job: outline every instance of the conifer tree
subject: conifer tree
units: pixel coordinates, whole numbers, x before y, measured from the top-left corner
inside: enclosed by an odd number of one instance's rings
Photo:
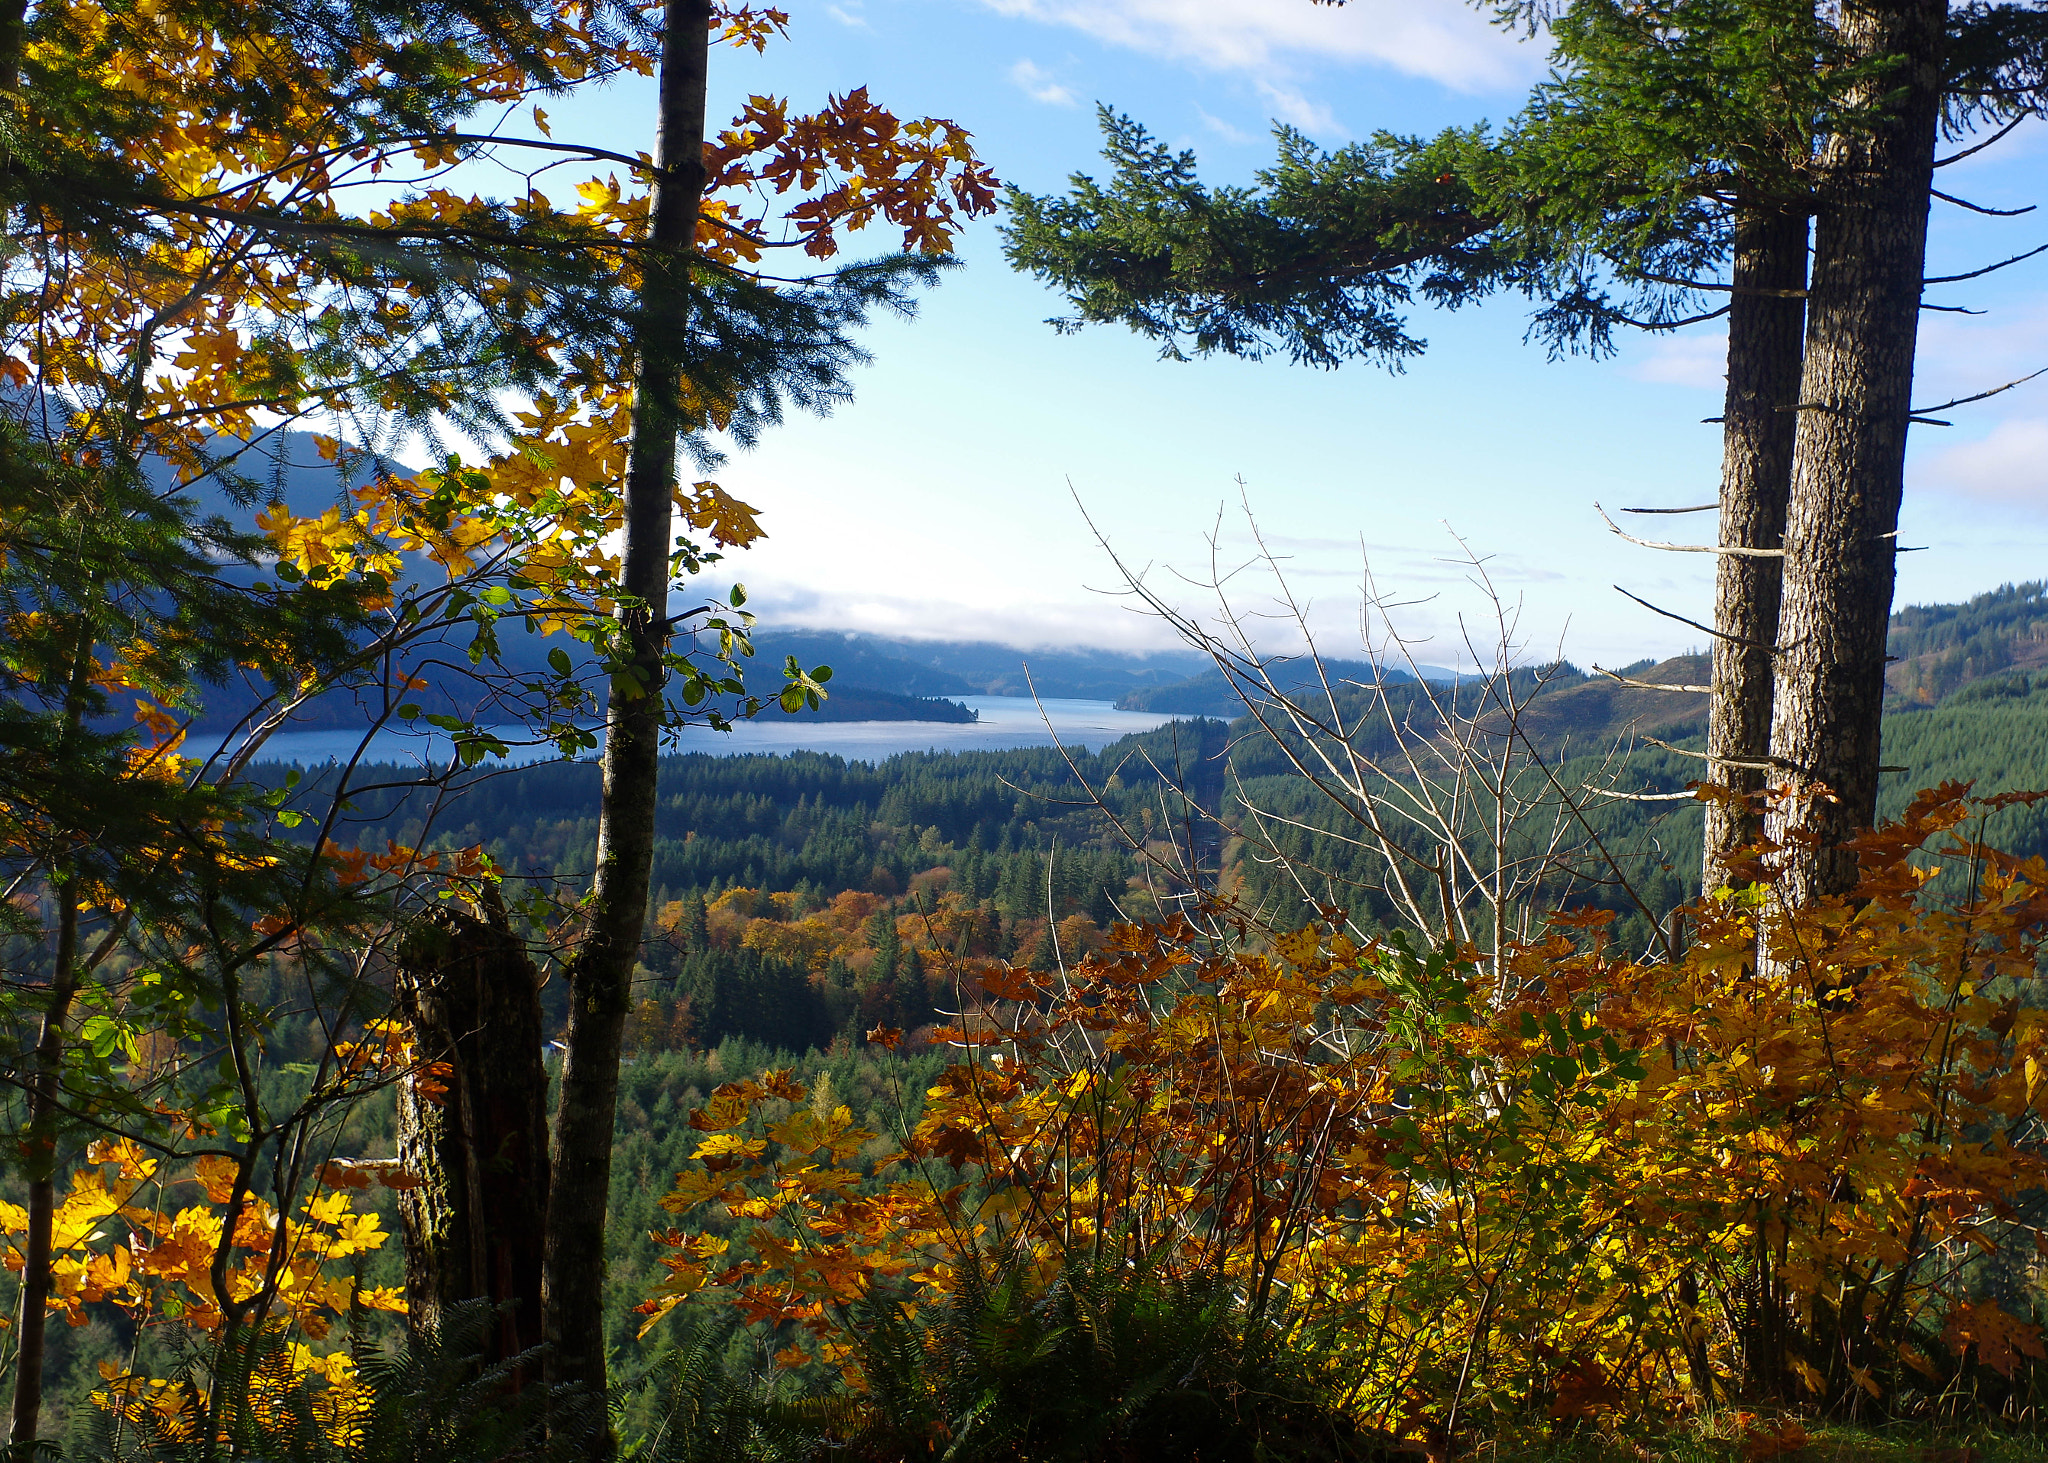
[[[0,329],[7,492],[0,515],[8,596],[29,612],[0,624],[0,659],[28,690],[0,709],[22,773],[4,854],[13,888],[47,894],[45,927],[20,927],[51,955],[6,1014],[32,1026],[44,1082],[31,1126],[50,1136],[54,1101],[147,1131],[163,1117],[135,1104],[110,1055],[144,1007],[131,989],[91,984],[110,951],[149,945],[153,987],[222,1011],[236,1073],[199,1095],[246,1124],[242,1177],[295,1130],[264,1118],[253,1070],[268,1016],[239,991],[240,972],[316,928],[349,946],[343,876],[363,884],[369,850],[336,850],[329,818],[304,850],[242,847],[258,816],[232,790],[264,739],[321,695],[363,693],[384,722],[418,720],[410,671],[420,641],[455,633],[488,678],[500,622],[585,638],[608,673],[634,755],[651,709],[744,694],[745,618],[707,608],[651,613],[653,592],[760,533],[750,511],[710,482],[675,482],[678,441],[717,428],[744,445],[792,404],[820,409],[844,398],[858,324],[933,279],[957,218],[990,208],[993,184],[958,127],[935,118],[901,123],[854,91],[807,118],[764,96],[709,150],[700,124],[685,154],[720,194],[689,206],[676,268],[646,235],[645,158],[553,138],[539,108],[526,138],[494,113],[650,66],[645,8],[622,0],[309,0],[301,5],[60,3],[0,6],[0,206],[9,224]],[[333,512],[302,515],[273,500],[258,462],[283,428],[340,419],[330,452],[373,471]],[[628,819],[611,827],[584,994],[631,965],[644,924],[647,876]],[[466,198],[444,170],[483,160],[610,167],[565,208],[543,195]],[[560,650],[540,691],[499,708],[570,752],[592,748],[576,669]],[[874,220],[905,229],[903,257],[771,281],[751,265],[785,244],[827,261],[842,231]],[[215,761],[177,759],[178,739],[218,679],[256,680],[259,704]],[[48,1245],[29,1246],[14,1441],[35,1438]],[[490,459],[398,474],[367,448],[406,434],[436,450],[450,427],[489,447]],[[610,1151],[601,1039],[576,1062],[577,1113]],[[753,207],[763,170],[786,167],[818,181],[772,223]],[[635,455],[626,389],[637,359],[668,375]],[[464,767],[503,747],[470,717],[439,716]],[[269,504],[254,535],[203,518],[192,495],[211,488],[245,512]],[[765,44],[783,16],[719,5],[720,35]],[[223,1302],[227,1346],[263,1318],[276,1281],[254,1299]],[[622,595],[607,540],[630,498],[632,583]],[[603,1378],[598,1344],[570,1339],[562,1363]],[[599,1323],[599,1296],[586,1282],[570,1310],[583,1334]],[[723,620],[702,651],[673,631],[708,614]],[[569,1188],[602,1212],[605,1182],[572,1168]],[[30,1230],[48,1234],[49,1191],[31,1186]],[[119,878],[83,878],[59,898],[79,861],[104,860]],[[302,1165],[271,1165],[286,1210]],[[232,1237],[250,1191],[238,1180],[222,1233]],[[101,1019],[89,1044],[74,1017],[89,996]],[[208,935],[204,962],[181,955],[195,926]],[[799,705],[818,681],[788,666]],[[197,1040],[192,1021],[164,1019],[163,1033]]]
[[[1057,947],[1052,919],[1048,919],[1043,928],[1027,963],[1029,969],[1042,973],[1050,973],[1060,969],[1060,953]]]
[[[1203,189],[1191,153],[1169,154],[1128,119],[1103,112],[1113,176],[1106,188],[1078,174],[1066,199],[1011,193],[1010,259],[1064,291],[1075,312],[1062,328],[1115,319],[1158,341],[1169,358],[1219,351],[1254,358],[1275,350],[1325,368],[1357,356],[1397,363],[1420,350],[1400,315],[1414,297],[1451,305],[1508,287],[1538,298],[1537,331],[1555,347],[1604,349],[1618,323],[1664,329],[1726,314],[1730,327],[1709,770],[1734,796],[1713,805],[1705,855],[1708,882],[1721,882],[1727,856],[1761,827],[1745,801],[1772,774],[1808,765],[1860,783],[1843,818],[1868,819],[1880,688],[1849,694],[1815,680],[1816,660],[1781,666],[1778,603],[1793,471],[1795,419],[1808,334],[1804,311],[1808,218],[1831,205],[1823,140],[1882,132],[1892,95],[1870,78],[1902,63],[1876,47],[1904,40],[1851,6],[1839,27],[1807,0],[1596,0],[1567,7],[1507,0],[1492,7],[1509,24],[1550,23],[1558,71],[1502,136],[1457,128],[1428,141],[1385,134],[1330,154],[1281,128],[1279,161],[1249,189]],[[1957,123],[2009,118],[2037,107],[2045,19],[2038,4],[1972,4],[1928,21],[1924,75]],[[1855,771],[1817,750],[1826,716],[1787,712],[1807,733],[1771,747],[1773,695],[1781,672],[1795,673],[1797,705],[1839,707],[1859,727]],[[1889,539],[1852,576],[1889,596]],[[1803,592],[1826,598],[1846,582],[1840,572],[1815,571]],[[1823,511],[1813,542],[1853,526]],[[1808,455],[1838,450],[1813,431]],[[1869,655],[1857,650],[1859,684],[1869,681]],[[1727,296],[1721,308],[1699,309],[1701,294]]]
[[[1780,676],[1772,723],[1771,758],[1789,774],[1796,797],[1773,811],[1771,832],[1784,841],[1797,830],[1819,839],[1817,849],[1794,857],[1786,893],[1796,901],[1850,890],[1859,872],[1847,839],[1876,820],[1887,640],[1925,258],[1930,195],[1942,109],[1950,8],[1945,0],[1857,0],[1843,7],[1839,27],[1845,66],[1856,78],[1847,123],[1834,128],[1818,156],[1817,221],[1787,533]]]
[[[695,890],[685,901],[680,929],[685,956],[700,954],[709,947],[708,920],[708,908],[702,890]]]
[[[894,918],[885,910],[877,910],[870,918],[868,929],[869,943],[874,952],[874,959],[869,969],[869,980],[876,984],[888,983],[896,978],[902,958],[903,948]]]

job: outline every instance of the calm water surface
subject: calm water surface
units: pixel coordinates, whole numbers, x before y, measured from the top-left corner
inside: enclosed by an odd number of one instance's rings
[[[681,729],[674,749],[718,755],[775,754],[811,750],[874,763],[907,751],[989,751],[1060,744],[1094,749],[1133,733],[1152,730],[1173,718],[1161,714],[1119,711],[1108,701],[980,696],[953,697],[981,714],[977,723],[793,721],[771,710],[722,734],[700,726]],[[263,747],[262,761],[309,764],[354,757],[360,735],[337,730],[280,733]],[[368,760],[387,762],[446,757],[450,743],[444,733],[388,731],[373,739]],[[552,748],[514,748],[511,762],[530,762],[553,757]],[[517,728],[495,728],[508,742],[520,733]]]

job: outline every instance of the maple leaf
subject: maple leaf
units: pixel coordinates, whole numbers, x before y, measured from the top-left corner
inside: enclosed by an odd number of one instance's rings
[[[765,536],[758,523],[757,510],[727,494],[715,481],[699,481],[686,492],[678,490],[676,504],[692,527],[710,532],[714,542],[724,547],[746,547]]]
[[[746,1090],[727,1085],[716,1090],[709,1099],[690,1114],[688,1124],[691,1128],[706,1132],[717,1133],[741,1126],[751,1115],[753,1108],[753,1094]]]
[[[1959,1302],[1946,1317],[1942,1333],[1943,1342],[1959,1354],[1967,1347],[1973,1348],[1978,1361],[2008,1380],[2015,1374],[2021,1357],[2048,1361],[2048,1348],[2043,1345],[2041,1326],[2015,1318],[1993,1301]]]

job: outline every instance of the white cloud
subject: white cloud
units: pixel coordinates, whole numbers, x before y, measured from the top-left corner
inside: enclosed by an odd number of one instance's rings
[[[1236,145],[1248,145],[1261,140],[1261,135],[1243,130],[1197,106],[1197,113],[1206,127],[1226,140]]]
[[[1724,389],[1726,364],[1726,334],[1680,334],[1659,336],[1644,357],[1627,366],[1627,374],[1641,381],[1718,391]]]
[[[1120,602],[1099,600],[990,603],[969,604],[942,598],[916,598],[850,589],[820,589],[783,580],[749,576],[749,608],[774,627],[859,631],[909,640],[987,641],[1027,649],[1089,646],[1096,649],[1137,651],[1173,648],[1181,643],[1171,629],[1152,616],[1121,611]]]
[[[1107,43],[1284,85],[1296,60],[1316,60],[1378,64],[1437,81],[1458,91],[1477,91],[1527,80],[1541,59],[1532,48],[1523,51],[1462,0],[1353,0],[1341,8],[1311,5],[1302,0],[1014,0],[980,0],[984,5],[1006,16],[1073,28]]]
[[[1028,59],[1021,59],[1011,68],[1009,74],[1011,80],[1031,98],[1045,104],[1070,107],[1078,104],[1079,98],[1068,88],[1057,81],[1052,74]]]
[[[2027,418],[2005,421],[1984,438],[1940,451],[1922,471],[1930,483],[1959,495],[2003,506],[2017,506],[2048,514],[2048,418]]]
[[[835,4],[827,5],[827,13],[844,25],[855,28],[872,29],[870,23],[860,11],[859,0],[853,0],[850,8]]]
[[[1294,87],[1276,84],[1267,80],[1259,80],[1258,87],[1270,105],[1275,119],[1312,135],[1327,135],[1341,133],[1343,129],[1332,110],[1325,104],[1313,100]]]

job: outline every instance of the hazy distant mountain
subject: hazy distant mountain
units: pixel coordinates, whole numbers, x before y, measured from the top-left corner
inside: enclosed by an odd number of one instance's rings
[[[1203,657],[1204,670],[1184,680],[1161,686],[1135,689],[1118,700],[1119,709],[1181,715],[1202,715],[1231,719],[1244,713],[1244,703],[1228,678]],[[1340,693],[1360,685],[1408,683],[1416,679],[1408,670],[1373,666],[1365,662],[1333,659],[1323,662],[1321,672],[1307,659],[1268,668],[1272,681],[1289,696],[1313,695],[1321,691],[1323,673]],[[1422,678],[1433,683],[1457,682],[1460,673],[1443,667],[1420,665]]]
[[[1132,653],[1083,647],[1025,650],[990,642],[927,641],[769,625],[757,630],[749,683],[768,694],[780,687],[783,660],[792,653],[807,668],[828,664],[834,670],[832,720],[850,716],[855,700],[872,692],[861,719],[958,719],[965,708],[920,706],[915,698],[999,695],[1115,701],[1121,709],[1185,716],[1237,717],[1244,710],[1237,694],[1207,656],[1186,648]],[[2048,668],[2048,582],[2004,586],[1960,604],[1906,607],[1893,615],[1888,686],[1894,709],[1933,705],[1965,687],[1992,678]],[[203,512],[251,525],[257,505],[281,500],[299,514],[315,515],[350,499],[334,464],[322,458],[311,433],[285,432],[249,445],[222,443],[240,454],[231,466],[250,502],[239,504],[221,484],[210,481],[191,490]],[[1672,735],[1704,715],[1704,700],[1679,693],[1631,692],[1601,677],[1582,682],[1572,675],[1543,695],[1545,730],[1580,740],[1612,735],[1633,722]],[[506,658],[516,668],[538,669],[558,640],[512,634],[505,637]],[[1327,661],[1333,681],[1398,683],[1413,679],[1406,670],[1375,670],[1361,661]],[[1639,679],[1703,682],[1704,669],[1681,657],[1639,674]],[[1316,690],[1314,668],[1301,660],[1276,673],[1288,689]],[[314,712],[314,721],[353,725],[362,713],[339,702]],[[218,691],[210,720],[232,719],[246,698]],[[1453,683],[1459,674],[1447,667],[1421,666],[1424,680]],[[169,486],[170,472],[159,464],[150,474]],[[567,644],[580,663],[583,647]]]
[[[339,504],[349,505],[348,489],[371,479],[375,465],[367,461],[357,466],[345,483],[334,463],[321,457],[314,433],[282,432],[245,444],[230,438],[213,438],[215,459],[223,464],[223,471],[186,488],[204,516],[217,514],[242,527],[253,529],[255,513],[280,500],[301,516],[316,516]],[[144,476],[159,490],[168,490],[176,480],[172,468],[154,457],[143,462]],[[387,459],[387,465],[400,476],[409,476],[411,470]]]
[[[996,695],[1114,700],[1138,689],[1180,682],[1209,661],[1193,651],[1122,652],[1079,648],[1023,650],[990,642],[916,641],[865,634],[765,627],[755,632],[756,662],[771,671],[792,653],[806,666],[830,664],[837,680],[912,695]]]

